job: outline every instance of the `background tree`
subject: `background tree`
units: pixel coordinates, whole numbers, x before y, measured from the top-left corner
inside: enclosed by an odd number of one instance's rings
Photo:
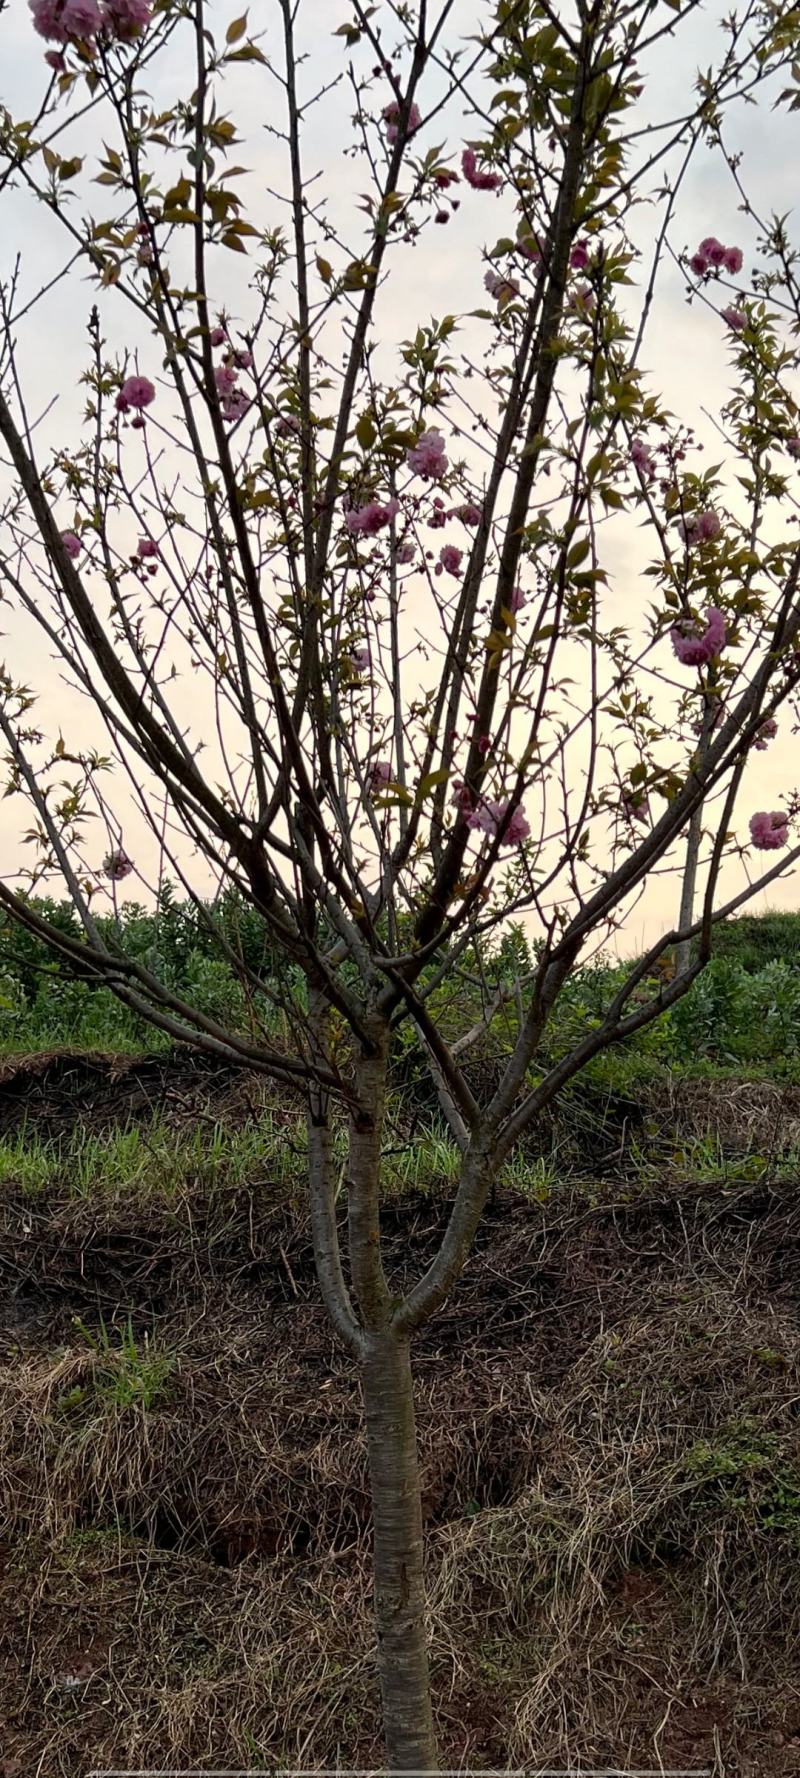
[[[752,806],[746,766],[795,710],[800,612],[792,459],[800,454],[791,331],[799,316],[794,255],[781,222],[761,223],[759,264],[745,276],[742,248],[709,235],[690,254],[679,234],[680,198],[696,151],[722,153],[741,202],[741,163],[725,146],[725,119],[739,99],[771,104],[797,53],[795,14],[754,3],[719,28],[712,63],[675,117],[658,114],[656,86],[665,50],[692,58],[698,5],[604,0],[563,13],[538,0],[502,0],[493,15],[465,3],[351,4],[321,55],[314,35],[330,21],[313,0],[274,0],[261,40],[198,0],[31,0],[49,71],[35,116],[0,121],[1,185],[10,216],[40,204],[63,255],[38,289],[21,258],[3,283],[0,430],[6,452],[0,563],[9,642],[0,706],[9,792],[26,806],[33,863],[0,889],[11,916],[165,1032],[259,1069],[303,1096],[308,1117],[310,1210],[319,1283],[333,1324],[361,1369],[374,1515],[375,1606],[387,1752],[393,1770],[434,1768],[411,1361],[412,1337],[456,1285],[498,1168],[533,1121],[594,1055],[646,1025],[684,994],[711,954],[715,923],[786,868],[797,796],[786,784],[777,813]],[[400,1296],[384,1270],[380,1227],[381,1155],[388,1061],[408,1026],[417,1032],[462,1163],[444,1239],[426,1273]],[[689,299],[717,311],[731,343],[731,392],[717,417],[726,465],[701,470],[690,428],[646,388],[644,350],[659,269],[680,263]],[[543,1039],[574,968],[622,926],[645,887],[686,853],[701,912],[654,940],[560,1057],[544,1060]],[[135,872],[161,898],[168,875],[183,888],[242,991],[226,1020],[182,992],[162,948],[141,956],[106,910]],[[79,429],[32,396],[37,338],[67,287],[94,280]],[[479,1095],[463,1070],[472,1043],[498,1018],[507,1036],[502,1076]],[[52,658],[75,695],[41,715],[28,681]],[[481,995],[478,1022],[448,1041],[448,1011],[465,970]],[[426,281],[448,282],[448,240],[460,230],[451,312],[427,319]],[[619,550],[644,532],[641,571],[624,583],[628,623],[618,623]],[[32,893],[60,877],[81,927],[48,916]],[[338,1220],[332,1130],[347,1119],[346,1228]],[[263,162],[262,118],[270,132],[266,197],[240,163]],[[751,851],[780,851],[771,869],[741,873]],[[524,915],[535,962],[507,936]],[[694,939],[677,973],[660,965]]]

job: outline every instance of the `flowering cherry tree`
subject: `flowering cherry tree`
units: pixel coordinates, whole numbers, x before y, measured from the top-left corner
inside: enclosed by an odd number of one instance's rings
[[[711,955],[716,923],[798,857],[798,793],[786,776],[800,674],[796,363],[797,259],[782,221],[760,216],[725,130],[740,101],[797,104],[797,28],[779,5],[751,0],[697,48],[697,0],[583,0],[567,13],[543,0],[499,0],[495,9],[449,0],[342,0],[340,22],[310,0],[275,0],[262,33],[195,0],[30,0],[30,51],[42,60],[39,99],[30,118],[0,110],[0,191],[35,220],[52,267],[40,285],[26,254],[5,263],[0,299],[0,562],[6,655],[0,705],[8,794],[28,824],[24,871],[7,851],[2,907],[168,1033],[267,1073],[300,1096],[308,1118],[310,1214],[319,1284],[333,1324],[362,1373],[374,1521],[375,1612],[387,1755],[392,1770],[434,1769],[411,1357],[413,1336],[457,1285],[491,1186],[510,1150],[563,1086],[599,1052],[648,1024],[685,992]],[[152,885],[165,870],[205,909],[212,886],[236,888],[257,911],[285,968],[266,978],[217,935],[243,990],[248,1020],[225,1026],[115,944],[96,918],[125,881]],[[398,1297],[384,1268],[379,1210],[387,1072],[401,1027],[414,1027],[462,1161],[444,1237],[426,1272]],[[618,930],[656,879],[687,859],[680,920],[630,966],[599,1019],[554,1063],[542,1062],[542,1041],[573,969]],[[655,391],[646,353],[664,271],[696,327],[713,326],[728,373],[713,421],[722,462],[705,468],[692,414],[676,416]],[[714,156],[730,196],[721,239],[687,237],[682,208],[697,154]],[[63,313],[84,316],[58,402],[37,383],[37,343]],[[497,991],[496,942],[512,915],[536,938],[534,969]],[[483,995],[484,1018],[454,1045],[446,1014],[466,962]],[[82,942],[47,924],[34,892],[58,878],[81,916]],[[482,1092],[468,1074],[469,1045],[489,1024],[504,1054],[501,1079]],[[688,99],[675,118],[659,112],[659,60],[685,55]],[[332,1135],[338,1119],[348,1127],[345,1223],[338,1212]],[[59,704],[37,696],[36,671],[58,665]]]

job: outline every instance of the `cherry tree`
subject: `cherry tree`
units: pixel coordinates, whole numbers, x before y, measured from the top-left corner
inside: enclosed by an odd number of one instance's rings
[[[799,795],[785,776],[800,674],[796,474],[797,258],[784,225],[747,194],[736,133],[755,105],[797,107],[796,21],[765,0],[712,27],[694,0],[500,0],[494,9],[463,0],[342,0],[340,21],[314,0],[274,0],[260,30],[199,0],[31,0],[28,42],[41,79],[32,116],[0,110],[0,175],[9,241],[32,229],[45,261],[6,256],[0,293],[0,564],[6,653],[0,707],[8,797],[22,816],[7,841],[2,908],[165,1032],[273,1077],[306,1107],[310,1214],[319,1286],[333,1325],[362,1374],[373,1512],[377,1656],[389,1768],[435,1770],[411,1360],[413,1338],[457,1285],[490,1189],[515,1143],[592,1058],[650,1023],[686,992],[711,955],[716,923],[792,865]],[[426,1272],[396,1295],[380,1241],[381,1160],[389,1063],[412,1027],[462,1159],[444,1236]],[[100,918],[134,879],[150,890],[167,874],[207,913],[213,894],[236,890],[262,920],[275,964],[265,976],[214,926],[221,954],[240,983],[246,1017],[223,1024],[126,951]],[[542,1049],[571,973],[619,932],[664,873],[684,871],[679,920],[619,975],[602,1015],[554,1061]],[[714,340],[722,368],[712,416],[670,410],[653,385],[665,319]],[[697,157],[717,167],[724,211],[700,241],[683,226]],[[504,985],[497,973],[497,943],[513,918],[535,939],[535,964]],[[80,917],[80,941],[47,923],[36,890],[60,880]],[[470,1045],[491,1027],[501,1078],[481,1093],[468,1069]],[[465,967],[482,1003],[479,1021],[453,1041],[450,1019]],[[56,330],[65,371],[57,399],[43,387],[37,357]],[[346,1219],[339,1216],[332,1144],[347,1126]],[[658,99],[664,63],[686,71],[674,115]],[[697,427],[711,428],[720,462],[706,468]]]

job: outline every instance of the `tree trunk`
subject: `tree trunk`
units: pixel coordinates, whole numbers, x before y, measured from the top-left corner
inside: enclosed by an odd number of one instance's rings
[[[363,1372],[366,1426],[374,1524],[374,1596],[387,1763],[389,1772],[436,1772],[437,1760],[432,1719],[426,1633],[421,1504],[409,1343],[387,1327],[369,1334]]]

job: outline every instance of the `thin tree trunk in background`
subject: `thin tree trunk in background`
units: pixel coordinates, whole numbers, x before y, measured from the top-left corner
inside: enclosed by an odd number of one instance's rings
[[[691,924],[693,917],[697,875],[702,829],[703,808],[701,804],[692,815],[688,831],[685,862],[679,916],[679,929],[683,930]],[[689,968],[691,960],[691,940],[686,939],[675,946],[675,978],[681,977]]]
[[[421,1500],[409,1344],[388,1328],[370,1336],[363,1373],[368,1453],[374,1524],[374,1598],[387,1761],[389,1772],[436,1772],[437,1757],[432,1718],[426,1627]]]

